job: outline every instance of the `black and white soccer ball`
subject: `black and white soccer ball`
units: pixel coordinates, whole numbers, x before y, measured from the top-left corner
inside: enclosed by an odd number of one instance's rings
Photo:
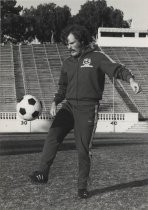
[[[42,111],[42,105],[41,101],[38,100],[35,96],[29,95],[24,95],[22,99],[21,99],[19,103],[17,103],[17,113],[20,118],[27,121],[30,121],[35,119],[38,118]]]

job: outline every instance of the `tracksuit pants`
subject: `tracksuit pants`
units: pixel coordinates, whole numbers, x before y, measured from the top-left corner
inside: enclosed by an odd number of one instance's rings
[[[67,101],[57,113],[49,130],[43,149],[43,151],[39,169],[45,173],[49,173],[50,166],[51,166],[58,150],[59,145],[63,142],[64,137],[68,134],[70,130],[74,129],[74,133],[77,151],[78,151],[78,167],[79,165],[78,174],[78,189],[82,189],[87,188],[87,182],[89,177],[90,167],[90,162],[89,149],[90,145],[95,129],[96,121],[97,123],[98,104],[84,105],[72,105],[72,104],[68,102]]]

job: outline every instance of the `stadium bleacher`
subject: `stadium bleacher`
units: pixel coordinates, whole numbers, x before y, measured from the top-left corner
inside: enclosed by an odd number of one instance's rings
[[[134,74],[136,79],[142,86],[142,91],[140,94],[136,95],[134,95],[131,89],[126,83],[122,81],[118,81],[119,85],[124,89],[124,91],[128,97],[132,101],[133,105],[133,110],[135,106],[142,117],[144,118],[148,116],[148,111],[147,107],[148,107],[147,103],[148,97],[148,81],[146,76],[145,78],[145,74],[147,74],[146,62],[144,62],[144,59],[142,54],[139,55],[139,50],[137,47],[133,48],[123,47],[109,47],[111,48],[102,47],[103,51],[116,61],[121,63],[127,66]],[[147,51],[148,53],[148,48]]]
[[[69,52],[64,44],[58,43],[45,43],[41,44],[19,45],[6,44],[8,45],[1,46],[1,53],[0,84],[0,112],[16,112],[16,103],[21,99],[24,94],[32,94],[41,100],[43,104],[43,112],[49,114],[50,106],[58,87],[58,83],[62,62],[69,56]],[[147,69],[148,63],[148,47],[108,46],[100,46],[101,50],[110,56],[114,60],[127,66],[134,74],[137,80],[142,86],[142,92],[137,95],[133,94],[130,85],[127,85],[126,82],[119,80],[113,80],[106,75],[104,94],[100,106],[100,113],[129,113],[133,112],[139,114],[139,120],[148,120],[148,73]]]
[[[17,100],[18,99],[25,94],[31,94],[37,97],[43,101],[44,111],[49,111],[51,102],[55,92],[56,92],[58,85],[58,81],[60,73],[60,69],[63,61],[69,54],[68,50],[61,44],[54,44],[44,43],[46,44],[30,45],[25,45],[13,46],[9,45],[2,47],[1,60],[1,96],[1,111],[15,111],[15,108]],[[146,49],[140,48],[107,47],[106,47],[102,47],[103,51],[116,61],[126,65],[127,67],[131,69],[139,82],[142,86],[143,90],[141,94],[137,95],[133,95],[131,88],[124,83],[126,82],[116,81],[115,84],[116,89],[113,89],[113,81],[106,75],[106,82],[103,99],[101,103],[100,111],[105,112],[113,112],[113,102],[114,106],[115,112],[131,112],[135,110],[139,112],[141,117],[146,118],[148,117],[147,102],[148,95],[147,70],[146,66],[148,58],[147,59]],[[113,90],[114,92],[114,103],[113,100]],[[129,97],[131,102],[129,106],[129,104]],[[126,97],[122,97],[123,94]]]
[[[23,94],[24,96],[26,92],[25,86],[25,82],[24,77],[22,64],[21,59],[20,50],[19,52],[19,47],[17,45],[13,45],[13,59],[14,63],[15,75],[15,79],[16,77],[15,81],[16,93],[18,100],[22,98]]]
[[[16,95],[15,82],[14,67],[13,52],[12,47],[11,45],[7,45],[5,46],[1,46],[0,63],[0,107],[1,111],[15,111],[16,103]]]
[[[43,45],[35,45],[31,46],[33,47],[34,60],[36,64],[36,68],[35,66],[38,75],[38,79],[39,81],[42,94],[42,96],[43,106],[45,111],[49,111],[51,102],[55,93],[57,88],[54,76],[53,75],[50,62],[49,63],[48,55],[46,49],[45,44],[41,44]]]

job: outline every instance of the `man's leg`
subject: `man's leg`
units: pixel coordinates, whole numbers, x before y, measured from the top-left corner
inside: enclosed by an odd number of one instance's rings
[[[75,132],[76,143],[78,151],[79,171],[78,184],[78,188],[79,190],[83,189],[87,189],[87,184],[89,176],[90,168],[90,163],[89,148],[92,138],[92,134],[93,136],[96,120],[97,120],[98,106],[92,105],[90,106],[79,106],[76,111],[75,109],[75,115],[74,113],[76,123],[74,128]]]
[[[57,152],[59,146],[63,141],[64,138],[69,132],[73,127],[73,117],[71,113],[65,109],[61,109],[57,114],[52,124],[46,139],[43,150],[41,161],[39,169],[42,171],[44,171],[48,172],[51,165],[52,164]]]
[[[46,178],[45,177],[46,181],[45,181],[46,183],[48,179],[48,175],[50,167],[52,164],[58,150],[59,145],[61,144],[64,138],[68,133],[71,129],[73,129],[74,122],[72,113],[70,111],[67,106],[64,106],[64,108],[60,109],[55,118],[50,128],[46,139],[44,145],[41,160],[39,168],[39,171],[35,173],[43,174]],[[39,176],[39,180],[40,178],[42,176]]]

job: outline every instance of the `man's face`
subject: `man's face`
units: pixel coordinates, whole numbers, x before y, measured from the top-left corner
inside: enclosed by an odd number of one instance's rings
[[[81,54],[82,50],[81,43],[76,39],[75,38],[73,34],[71,33],[70,33],[67,38],[67,40],[68,44],[67,42],[68,49],[69,49],[72,56],[75,57],[79,57]]]

